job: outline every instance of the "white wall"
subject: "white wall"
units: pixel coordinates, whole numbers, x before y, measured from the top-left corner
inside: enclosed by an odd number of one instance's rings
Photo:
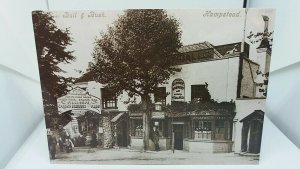
[[[180,65],[182,69],[181,72],[177,73],[173,76],[169,80],[167,85],[163,85],[166,87],[166,92],[170,93],[166,99],[169,104],[171,103],[171,93],[172,93],[171,89],[173,81],[178,78],[182,79],[185,83],[185,101],[191,101],[191,85],[198,85],[196,84],[204,85],[206,81],[208,84],[208,88],[211,98],[219,102],[224,101],[230,101],[236,99],[237,89],[238,76],[239,64],[239,57],[230,58],[226,59],[210,61],[206,62],[195,63]]]
[[[166,98],[166,104],[171,104],[172,91],[172,82],[178,78],[182,79],[185,83],[185,101],[187,102],[191,101],[191,85],[204,85],[206,81],[208,84],[208,89],[212,99],[219,102],[226,101],[236,100],[237,88],[238,77],[239,65],[239,57],[235,57],[231,58],[219,60],[181,65],[182,70],[173,76],[172,75],[168,81],[168,84],[161,85],[160,87],[166,87],[166,92],[170,94]],[[119,95],[117,104],[120,111],[127,111],[128,104],[124,104],[124,101],[128,101],[129,98],[126,92],[123,92],[123,94]],[[136,103],[140,103],[141,99],[140,97],[136,97]],[[99,87],[103,87],[102,85]]]
[[[204,85],[206,81],[208,84],[208,89],[212,99],[219,102],[226,101],[236,100],[237,88],[238,77],[239,65],[239,57],[230,58],[219,60],[181,65],[182,71],[177,73],[168,80],[168,84],[162,85],[159,87],[166,87],[166,92],[170,94],[166,98],[166,104],[171,104],[172,98],[171,100],[172,94],[172,82],[178,78],[182,79],[185,83],[185,101],[187,102],[191,101],[191,85]],[[118,103],[117,103],[119,111],[127,111],[127,106],[129,105],[124,104],[124,101],[128,101],[128,96],[126,92],[123,92],[118,98]],[[141,100],[140,97],[136,97],[136,103],[140,103]]]

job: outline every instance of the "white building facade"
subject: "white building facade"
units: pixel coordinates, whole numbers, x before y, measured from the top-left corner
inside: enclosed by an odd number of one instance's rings
[[[257,110],[264,112],[265,100],[264,96],[260,95],[259,88],[256,83],[261,64],[265,68],[266,63],[257,63],[250,59],[249,50],[249,45],[245,44],[246,52],[241,53],[241,47],[242,43],[237,43],[215,46],[206,42],[185,46],[179,50],[183,54],[179,61],[177,66],[181,68],[181,71],[170,77],[167,84],[158,86],[159,92],[166,97],[162,98],[153,93],[152,98],[153,104],[158,104],[162,106],[157,109],[153,109],[152,115],[151,126],[155,126],[159,128],[160,138],[159,142],[161,150],[165,150],[173,148],[193,152],[230,152],[234,151],[235,153],[248,152],[249,148],[245,148],[249,143],[251,132],[249,128],[243,130],[244,118],[249,116]],[[93,128],[98,134],[98,138],[106,148],[120,146],[129,146],[133,149],[143,149],[143,144],[142,137],[143,133],[142,116],[142,112],[134,112],[130,110],[130,104],[127,102],[129,98],[126,93],[116,96],[107,89],[101,84],[91,80],[82,79],[73,86],[84,90],[89,94],[100,98],[102,103],[101,111],[98,122]],[[79,127],[72,126],[68,128],[79,128],[72,133],[87,131],[83,126],[90,125],[81,121],[81,125],[77,124],[73,121],[69,123]],[[73,118],[76,119],[84,114],[87,110],[79,111],[75,109]],[[187,107],[180,110],[176,110],[171,106],[179,103]],[[140,98],[135,98],[136,105],[140,104]],[[260,129],[256,129],[256,135],[261,135]],[[150,148],[154,149],[153,141],[150,141]],[[260,149],[260,140],[258,140],[257,145]],[[259,57],[268,57],[261,53]],[[259,61],[263,60],[267,61],[269,59],[259,59]],[[194,109],[188,108],[196,105]]]

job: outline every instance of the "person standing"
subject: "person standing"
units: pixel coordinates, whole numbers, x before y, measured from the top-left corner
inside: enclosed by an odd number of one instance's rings
[[[160,151],[159,142],[159,132],[157,127],[155,127],[157,126],[153,127],[153,134],[152,138],[153,136],[152,140],[154,143],[155,147],[155,151]]]
[[[91,141],[90,146],[93,148],[97,147],[97,136],[95,131],[93,131],[91,137]]]
[[[53,134],[49,134],[51,135],[48,135],[48,145],[50,156],[51,159],[55,159],[56,149],[57,140],[56,139],[54,135]]]

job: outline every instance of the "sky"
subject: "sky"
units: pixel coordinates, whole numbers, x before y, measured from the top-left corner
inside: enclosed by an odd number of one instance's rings
[[[185,9],[180,9],[174,10],[167,10],[168,15],[175,17],[179,21],[182,32],[181,42],[185,45],[207,41],[214,45],[221,45],[230,43],[241,42],[244,36],[244,31],[243,31],[245,23],[246,25],[245,35],[248,36],[250,31],[257,32],[262,32],[264,27],[264,23],[261,15],[266,15],[270,17],[269,26],[270,31],[274,31],[274,11],[266,9],[249,9],[246,14],[244,9],[204,9],[200,10],[192,9],[191,10]],[[69,28],[73,42],[68,48],[69,50],[74,51],[73,55],[76,57],[76,61],[69,64],[59,64],[60,67],[67,72],[63,76],[70,77],[80,77],[81,75],[78,70],[85,72],[88,66],[88,62],[93,61],[92,55],[95,39],[100,37],[100,32],[106,32],[108,27],[113,25],[113,22],[117,20],[119,16],[123,14],[123,11],[106,10],[108,11],[53,11],[52,13],[56,22],[57,27],[61,29]],[[251,46],[250,52],[250,56],[253,56],[253,60],[255,61],[255,56],[257,44]],[[247,15],[246,23],[245,21],[245,16]],[[246,42],[249,42],[246,37]]]

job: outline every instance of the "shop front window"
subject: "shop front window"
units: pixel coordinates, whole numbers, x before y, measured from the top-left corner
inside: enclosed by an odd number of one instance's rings
[[[215,140],[225,140],[225,121],[223,120],[216,120],[215,125]]]
[[[139,137],[143,137],[143,124],[142,120],[134,120],[133,123],[133,130],[134,130],[132,134],[134,136]]]
[[[194,123],[194,139],[198,139],[211,140],[212,138],[212,123],[211,121],[207,121],[195,120]]]

